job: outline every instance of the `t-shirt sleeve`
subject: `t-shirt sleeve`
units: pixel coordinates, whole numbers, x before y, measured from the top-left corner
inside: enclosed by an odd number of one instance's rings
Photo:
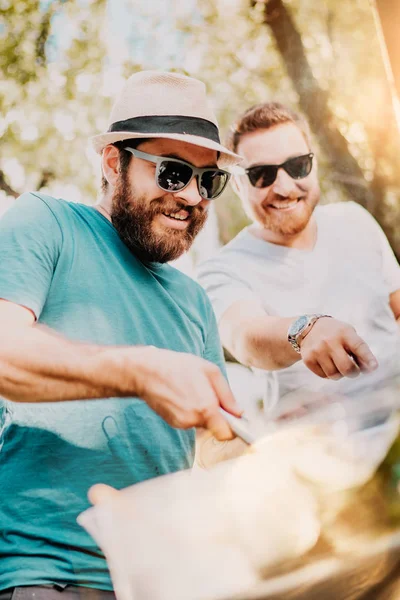
[[[19,197],[12,208],[7,211],[0,220],[0,298],[30,308],[38,319],[45,303],[62,244],[62,231],[50,204],[34,193],[26,193]]]
[[[371,213],[357,203],[350,201],[351,202],[338,203],[332,206],[341,211],[340,214],[353,229],[353,235],[362,235],[367,239],[368,249],[372,248],[379,254],[381,271],[389,295],[390,294],[400,289],[400,266],[396,258],[385,234],[378,222]]]
[[[238,301],[245,300],[253,300],[259,303],[259,299],[248,284],[240,276],[233,268],[231,268],[220,259],[211,259],[199,265],[197,269],[197,277],[199,282],[205,290],[211,301],[216,317],[218,323],[223,315],[230,306]]]
[[[389,295],[400,289],[400,266],[389,243],[387,238],[380,226],[378,224],[382,261],[382,270],[384,279],[388,289]]]
[[[219,367],[226,378],[227,376],[222,346],[219,335],[218,328],[214,312],[211,305],[208,300],[207,304],[208,306],[208,329],[203,358],[215,364]]]

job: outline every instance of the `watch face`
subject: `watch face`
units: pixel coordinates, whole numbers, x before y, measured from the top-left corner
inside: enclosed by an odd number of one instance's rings
[[[290,335],[295,336],[297,335],[305,328],[309,321],[309,317],[307,316],[301,316],[294,322],[290,328],[290,332],[289,330]]]

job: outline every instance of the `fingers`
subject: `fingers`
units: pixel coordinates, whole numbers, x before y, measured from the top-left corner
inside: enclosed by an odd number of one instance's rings
[[[377,361],[366,343],[357,334],[352,326],[333,319],[321,319],[304,339],[302,345],[302,357],[305,365],[318,376],[335,380],[345,377],[353,378],[358,376],[361,372],[371,372],[378,367]]]
[[[353,354],[358,365],[361,371],[366,372],[372,372],[378,367],[378,363],[375,357],[364,340],[361,338],[354,332],[348,336],[346,346],[347,351]]]
[[[220,405],[225,410],[235,416],[240,417],[243,413],[242,409],[241,409],[233,395],[233,394],[227,381],[219,369],[214,371],[210,375],[210,380],[212,384]]]
[[[117,497],[119,493],[116,489],[104,484],[96,484],[89,489],[88,494],[88,499],[93,505],[97,505],[103,502],[110,500],[115,497]]]
[[[219,403],[218,410],[220,406],[226,411],[236,417],[241,417],[243,412],[233,395],[233,394],[227,381],[220,370],[213,368],[210,373],[209,378]],[[222,415],[220,411],[216,414],[213,413],[206,421],[206,426],[219,441],[229,440],[235,437],[226,419]]]
[[[313,372],[313,373],[322,378],[326,378],[327,377],[324,371],[321,367],[317,359],[313,358],[307,358],[303,357],[303,361],[307,368]]]
[[[318,362],[324,374],[324,377],[334,380],[339,380],[342,376],[337,367],[333,359],[328,355],[323,355],[318,358]]]
[[[186,429],[194,427],[206,427],[219,441],[231,440],[234,436],[228,422],[220,412],[221,407],[230,414],[236,417],[240,417],[242,412],[235,399],[226,380],[221,371],[215,364],[196,356],[167,351],[165,349],[165,363],[162,368],[157,370],[156,376],[151,378],[151,386],[148,386],[145,400],[153,410],[171,426],[180,429]]]
[[[339,380],[344,377],[351,378],[355,378],[359,376],[361,372],[357,364],[350,354],[340,347],[332,351],[331,355],[326,355],[320,354],[313,364],[309,362],[305,364],[316,374],[324,378],[328,378],[332,380]]]
[[[224,418],[219,412],[213,412],[206,418],[204,424],[206,428],[210,431],[217,440],[222,441],[230,440],[235,437],[228,423]]]
[[[333,360],[340,375],[344,377],[355,378],[359,376],[361,372],[359,367],[357,363],[351,355],[343,348],[340,348],[332,353]]]

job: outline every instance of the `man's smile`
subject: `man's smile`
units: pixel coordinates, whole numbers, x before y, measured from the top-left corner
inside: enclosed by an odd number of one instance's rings
[[[189,212],[185,210],[180,210],[175,212],[171,211],[164,211],[161,213],[168,217],[180,220],[182,221],[187,219],[189,216]]]
[[[303,202],[303,198],[299,197],[294,199],[274,200],[274,201],[264,205],[265,209],[272,209],[281,212],[290,212],[294,210],[298,207],[300,202]]]
[[[190,216],[188,212],[184,210],[181,210],[175,213],[162,212],[157,215],[158,219],[160,223],[170,228],[174,229],[183,230],[187,228],[190,222]]]

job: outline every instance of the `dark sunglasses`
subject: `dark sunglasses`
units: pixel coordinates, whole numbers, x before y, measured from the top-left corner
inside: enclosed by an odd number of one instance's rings
[[[289,159],[283,163],[278,165],[259,165],[248,168],[244,170],[247,175],[252,186],[258,188],[264,188],[273,184],[276,179],[278,171],[280,168],[284,169],[289,176],[296,180],[305,178],[310,174],[312,167],[313,153],[299,156]]]
[[[151,155],[129,147],[125,147],[125,150],[129,151],[136,157],[156,164],[155,180],[159,188],[165,191],[173,193],[179,192],[186,188],[194,177],[196,177],[198,192],[203,199],[210,200],[218,198],[224,190],[230,178],[231,173],[215,168],[198,168],[182,160]]]

